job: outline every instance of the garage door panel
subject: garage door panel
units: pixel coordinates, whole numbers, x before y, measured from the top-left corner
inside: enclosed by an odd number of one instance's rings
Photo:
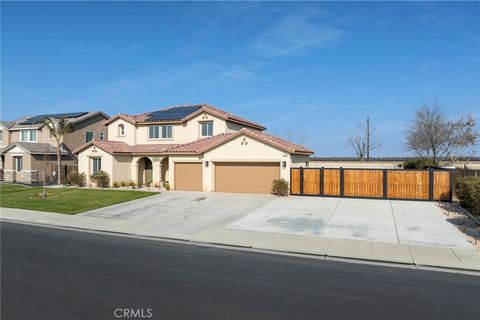
[[[174,172],[175,180],[175,190],[192,191],[203,191],[202,167],[202,163],[175,163],[175,174]]]
[[[262,163],[220,162],[215,164],[215,191],[222,192],[255,193],[271,193],[272,181],[280,178],[280,163]]]

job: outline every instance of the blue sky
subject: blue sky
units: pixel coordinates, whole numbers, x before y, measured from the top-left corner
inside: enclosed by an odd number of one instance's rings
[[[368,116],[376,128],[376,137],[382,145],[372,156],[405,156],[404,131],[419,104],[439,102],[452,117],[468,112],[480,119],[480,3],[419,2],[393,3],[369,2],[296,2],[292,3],[232,2],[1,2],[1,115],[3,120],[11,120],[27,114],[90,110],[102,110],[111,115],[118,113],[140,113],[175,104],[192,103],[207,103],[264,124],[270,133],[285,137],[289,131],[322,156],[350,156],[354,154],[347,144],[348,132]]]

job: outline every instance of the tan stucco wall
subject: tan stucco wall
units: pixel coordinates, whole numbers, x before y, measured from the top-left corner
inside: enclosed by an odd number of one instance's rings
[[[104,132],[104,140],[108,140],[108,131],[107,127],[103,124],[106,119],[103,115],[99,114],[91,118],[85,120],[79,123],[75,124],[72,131],[65,135],[63,143],[71,150],[73,150],[81,146],[86,143],[86,132],[94,132],[94,140],[100,140],[100,132]],[[54,141],[52,144],[57,145]]]
[[[128,122],[122,119],[117,119],[112,122],[108,124],[108,140],[113,141],[119,141],[124,142],[131,145],[135,145],[136,143],[136,130],[135,126]],[[118,125],[123,124],[125,128],[125,134],[124,136],[120,136],[118,135],[119,131],[118,130]]]
[[[193,118],[182,124],[172,124],[172,139],[149,139],[149,125],[140,125],[137,129],[137,144],[168,143],[184,143],[194,141],[202,138],[201,134],[200,123],[204,121],[213,121],[213,135],[227,132],[226,124],[224,120],[211,115],[207,113],[203,113]]]
[[[108,136],[110,141],[121,141],[131,145],[140,144],[152,144],[185,143],[197,140],[202,138],[200,123],[206,121],[213,121],[213,135],[240,130],[246,126],[226,121],[208,113],[202,113],[182,124],[172,124],[172,139],[149,139],[149,129],[150,125],[139,125],[135,126],[121,119],[117,119],[108,125]],[[122,123],[125,127],[125,137],[118,137],[118,125]],[[160,124],[151,124],[154,125],[162,125]]]
[[[116,155],[114,156],[113,157],[113,173],[111,176],[112,181],[120,182],[124,181],[127,182],[133,179],[131,177],[131,172],[132,156],[122,156]]]
[[[109,174],[112,183],[114,177],[113,166],[113,156],[99,148],[94,146],[90,146],[78,153],[78,172],[86,174],[87,180],[87,184],[91,184],[90,177],[92,173],[92,158],[101,158],[101,169]]]
[[[11,132],[7,129],[4,127],[0,125],[0,130],[2,130],[3,134],[3,138],[0,142],[0,148],[3,148],[9,145],[11,140]]]

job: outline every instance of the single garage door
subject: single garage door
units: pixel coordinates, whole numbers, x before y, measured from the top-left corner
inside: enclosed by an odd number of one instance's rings
[[[215,165],[215,191],[220,192],[256,193],[271,193],[272,181],[280,178],[280,163],[265,163],[257,162],[253,163],[247,162],[217,162]]]
[[[175,190],[194,191],[203,191],[202,174],[202,163],[175,163],[175,170],[174,174],[175,178]]]

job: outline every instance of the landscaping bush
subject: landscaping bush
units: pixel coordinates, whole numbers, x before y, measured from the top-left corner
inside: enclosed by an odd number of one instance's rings
[[[112,184],[113,188],[119,188],[120,185],[119,184],[117,181],[114,181]]]
[[[86,175],[83,173],[79,173],[75,171],[71,171],[73,172],[68,173],[67,178],[66,176],[65,183],[68,185],[75,185],[81,187],[85,186],[86,184]]]
[[[461,177],[457,179],[455,192],[460,202],[460,205],[466,209],[470,212],[474,214],[480,215],[480,177]]]
[[[134,181],[130,181],[128,184],[128,186],[132,188],[133,189],[135,189],[135,182]]]
[[[280,196],[288,196],[289,192],[289,185],[287,181],[283,179],[277,179],[273,181],[271,190],[273,194]]]
[[[166,190],[170,190],[170,186],[169,181],[165,181],[164,180],[163,185]]]
[[[109,187],[110,183],[110,179],[109,174],[102,170],[99,171],[91,175],[91,180],[97,184],[97,187],[101,187],[104,188]]]
[[[426,159],[411,159],[413,160],[408,160],[403,163],[403,168],[406,169],[423,169],[434,168],[438,167],[432,160]]]
[[[121,187],[126,187],[127,185],[128,184],[124,181],[121,181],[120,184]]]

